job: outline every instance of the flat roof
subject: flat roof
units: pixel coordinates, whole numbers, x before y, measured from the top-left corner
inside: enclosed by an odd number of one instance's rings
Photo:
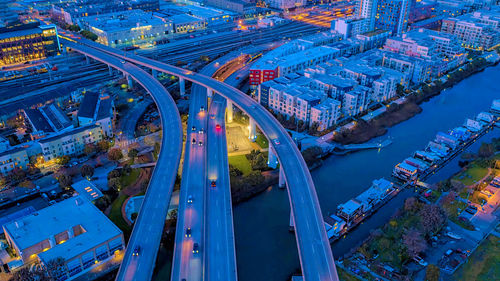
[[[96,109],[97,103],[99,97],[99,93],[93,92],[86,92],[79,107],[77,115],[79,117],[89,118],[93,118]]]
[[[342,210],[342,212],[348,215],[350,215],[352,214],[360,208],[361,208],[361,204],[357,201],[353,199],[350,199],[349,201],[339,206]]]
[[[87,199],[91,202],[103,196],[102,192],[91,182],[87,180],[83,180],[79,181],[71,185],[79,194]]]
[[[51,237],[68,230],[75,226],[80,225],[85,231],[81,234],[38,254],[39,258],[44,261],[49,261],[58,257],[62,257],[66,259],[70,259],[89,249],[105,242],[119,235],[123,232],[115,225],[99,210],[90,202],[78,196],[65,200],[4,225],[4,229],[12,239],[19,249],[23,250]]]
[[[78,133],[84,131],[88,129],[91,129],[99,127],[99,126],[95,124],[91,124],[86,126],[80,127],[74,129],[61,134],[56,135],[51,137],[45,138],[39,140],[38,139],[39,143],[44,143],[52,141],[60,138]]]

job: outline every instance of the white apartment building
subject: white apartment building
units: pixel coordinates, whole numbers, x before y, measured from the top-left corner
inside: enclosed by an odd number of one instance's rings
[[[355,90],[345,93],[344,94],[342,100],[342,108],[344,116],[354,116],[366,110],[369,104],[370,100],[370,91],[368,87],[358,86]]]
[[[309,126],[312,126],[313,122],[318,124],[318,131],[322,131],[335,125],[341,116],[341,102],[332,98],[328,98],[321,103],[316,105],[311,108]]]
[[[19,148],[15,148],[1,152],[0,155],[0,172],[4,175],[8,174],[12,170],[17,167],[21,169],[26,169],[29,163],[29,158],[26,149],[22,147],[17,147]]]
[[[266,3],[269,7],[283,10],[292,8],[297,7],[303,6],[306,4],[306,0],[265,0]]]
[[[84,151],[85,145],[90,143],[95,144],[103,139],[101,127],[95,124],[80,127],[62,134],[57,135],[39,140],[39,144],[45,161],[49,161],[61,156],[66,155],[70,156],[82,154]]]

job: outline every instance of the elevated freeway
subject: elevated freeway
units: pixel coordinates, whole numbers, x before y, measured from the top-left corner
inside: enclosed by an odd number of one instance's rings
[[[152,96],[159,109],[162,124],[163,134],[160,154],[137,219],[134,226],[117,278],[119,280],[150,280],[152,276],[164,225],[181,155],[182,133],[182,128],[180,116],[174,101],[170,95],[160,83],[145,71],[130,63],[91,47],[64,40],[63,42],[65,46],[94,59],[102,62],[120,71],[129,76],[145,88]],[[136,251],[139,255],[131,255]]]
[[[337,274],[329,242],[325,232],[324,223],[312,178],[305,162],[300,152],[287,132],[271,114],[263,107],[244,93],[235,88],[204,75],[115,49],[87,40],[81,40],[79,43],[91,48],[107,53],[136,64],[158,71],[167,73],[203,86],[231,101],[254,120],[269,140],[277,155],[286,181],[292,213],[302,271],[305,280],[338,280]],[[126,280],[122,272],[127,270],[128,264],[122,264],[117,280]]]

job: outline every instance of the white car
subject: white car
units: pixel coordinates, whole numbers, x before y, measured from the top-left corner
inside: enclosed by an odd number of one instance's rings
[[[423,260],[423,259],[418,256],[416,256],[412,259],[416,262],[421,265],[425,267],[426,266],[429,264]]]
[[[459,240],[463,238],[457,234],[456,234],[452,232],[447,232],[446,235],[451,238],[454,239]]]

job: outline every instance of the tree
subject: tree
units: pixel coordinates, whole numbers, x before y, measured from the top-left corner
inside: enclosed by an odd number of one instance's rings
[[[96,153],[97,149],[97,146],[95,144],[91,143],[86,143],[84,149],[84,153],[87,155],[92,155],[92,154]]]
[[[318,122],[313,122],[310,127],[309,130],[309,134],[312,135],[316,134],[318,130],[319,124]]]
[[[91,178],[94,174],[94,168],[91,166],[86,164],[81,167],[81,173],[82,177],[87,178]]]
[[[229,165],[229,172],[231,177],[238,177],[243,175],[242,171],[230,164]]]
[[[119,161],[123,156],[121,149],[117,148],[112,148],[108,153],[108,159],[112,161]]]
[[[115,178],[117,178],[121,176],[121,174],[120,170],[116,169],[113,170],[108,173],[108,179]]]
[[[177,220],[178,215],[178,211],[177,209],[173,209],[169,212],[168,217],[172,220]]]
[[[426,271],[425,280],[428,281],[439,281],[440,275],[440,269],[435,265],[431,264],[427,266]]]
[[[436,205],[430,205],[428,204],[423,206],[419,213],[420,221],[423,230],[425,234],[429,234],[434,233],[440,229],[443,225],[445,221],[445,216],[444,212],[440,206]]]
[[[309,166],[318,161],[322,161],[318,159],[322,154],[323,152],[322,148],[318,146],[312,146],[302,151],[302,155],[307,165]]]
[[[71,159],[71,157],[67,155],[64,155],[58,158],[58,162],[60,165],[64,165],[68,164]]]
[[[108,179],[108,187],[118,192],[121,191],[122,185],[121,187],[121,182],[120,178],[110,178],[112,179]]]
[[[97,145],[100,151],[106,151],[110,148],[110,144],[109,142],[105,140],[102,140],[98,142]]]
[[[135,222],[138,216],[138,214],[139,213],[135,212],[131,214],[131,219],[134,223]]]
[[[128,152],[128,157],[134,159],[136,156],[137,158],[138,152],[138,150],[134,148],[132,150],[131,148]]]
[[[402,96],[404,93],[404,86],[400,83],[399,82],[396,86],[396,94],[400,96]]]
[[[71,186],[72,182],[72,177],[70,175],[64,174],[60,174],[58,178],[59,183],[62,188],[65,188]]]
[[[417,256],[427,248],[427,246],[426,242],[422,236],[421,232],[415,229],[411,229],[404,233],[402,237],[402,238],[408,254],[412,258]]]
[[[65,274],[66,274],[66,270],[65,261],[62,257],[58,257],[46,263],[44,268],[48,276],[53,280],[59,280],[59,278]]]
[[[95,34],[87,30],[82,30],[80,33],[82,36],[90,40],[95,41],[98,39],[98,36]]]
[[[414,197],[410,197],[405,200],[404,209],[406,211],[412,213],[416,212],[418,209],[418,204],[419,206],[417,199]]]
[[[493,144],[483,142],[480,147],[478,154],[479,157],[484,158],[488,158],[492,156],[495,152],[495,148]]]
[[[14,169],[9,172],[9,176],[12,180],[16,181],[20,181],[24,179],[26,176],[26,172],[19,167],[17,165]]]

